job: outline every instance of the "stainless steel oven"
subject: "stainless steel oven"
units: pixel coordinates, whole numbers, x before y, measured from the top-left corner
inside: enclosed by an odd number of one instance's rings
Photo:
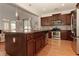
[[[61,39],[61,35],[60,37],[61,33],[59,28],[53,28],[52,31],[52,38],[55,39]]]

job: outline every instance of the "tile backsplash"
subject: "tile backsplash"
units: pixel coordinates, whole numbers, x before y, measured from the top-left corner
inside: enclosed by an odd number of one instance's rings
[[[46,30],[50,30],[56,27],[61,29],[62,30],[71,30],[71,26],[69,25],[64,25],[62,26],[41,26],[41,29]]]

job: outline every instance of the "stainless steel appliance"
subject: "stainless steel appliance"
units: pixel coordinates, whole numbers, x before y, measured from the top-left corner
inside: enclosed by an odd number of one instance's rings
[[[77,53],[75,54],[79,54],[79,9],[77,9],[72,12],[71,21],[71,29],[73,41],[73,50]]]
[[[52,38],[55,39],[61,39],[61,35],[60,37],[61,33],[60,35],[60,29],[58,28],[53,28],[52,31]]]

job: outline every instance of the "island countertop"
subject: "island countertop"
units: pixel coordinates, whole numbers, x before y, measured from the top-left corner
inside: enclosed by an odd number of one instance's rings
[[[52,30],[28,30],[25,32],[21,32],[15,31],[17,32],[13,32],[9,31],[4,33],[26,33],[24,34],[30,33],[41,32],[47,32]]]

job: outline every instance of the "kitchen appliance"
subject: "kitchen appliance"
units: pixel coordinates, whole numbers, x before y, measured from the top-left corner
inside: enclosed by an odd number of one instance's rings
[[[79,55],[79,9],[77,9],[72,12],[71,21],[71,29],[72,35],[71,35],[73,39],[73,51],[75,51],[77,55],[78,53]]]
[[[55,39],[61,39],[61,37],[60,34],[61,36],[60,29],[58,28],[53,28],[52,31],[52,38]]]

